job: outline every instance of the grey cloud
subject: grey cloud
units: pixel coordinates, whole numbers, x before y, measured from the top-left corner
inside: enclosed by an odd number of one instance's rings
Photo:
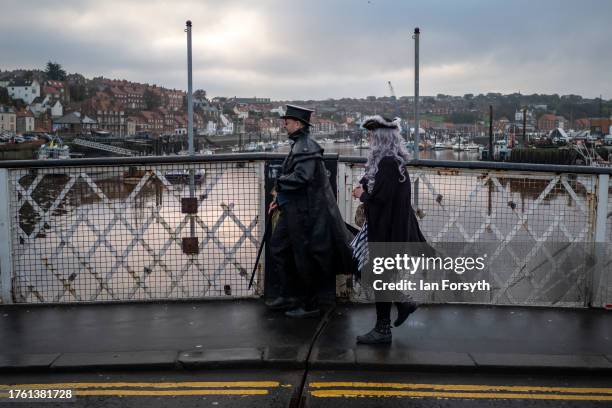
[[[124,76],[129,79],[185,89],[186,67],[184,23],[188,17],[194,21],[194,84],[214,95],[256,95],[277,98],[317,98],[387,94],[386,81],[393,80],[399,95],[412,93],[413,46],[412,31],[416,25],[422,28],[421,44],[422,94],[504,91],[575,93],[591,96],[602,94],[611,98],[609,39],[612,33],[609,17],[612,13],[612,2],[589,0],[578,2],[566,0],[515,1],[435,0],[426,2],[390,0],[284,1],[118,1],[31,1],[26,5],[16,1],[8,0],[0,17],[0,36],[12,40],[0,42],[1,69],[42,66],[50,59],[62,63],[69,72],[77,71],[90,76]],[[23,21],[30,22],[28,30],[23,30]]]

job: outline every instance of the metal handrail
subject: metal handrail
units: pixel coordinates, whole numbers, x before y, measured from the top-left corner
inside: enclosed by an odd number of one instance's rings
[[[209,155],[179,156],[150,156],[95,158],[85,158],[62,160],[20,160],[0,161],[0,168],[28,168],[116,165],[168,164],[237,161],[257,161],[278,160],[286,157],[286,153],[233,153]],[[604,174],[612,175],[612,168],[566,165],[497,162],[479,161],[416,160],[408,161],[409,166],[417,167],[495,170],[543,172],[549,173]],[[339,162],[361,164],[366,163],[366,158],[357,156],[341,156],[336,153],[324,154],[324,160],[338,160]]]

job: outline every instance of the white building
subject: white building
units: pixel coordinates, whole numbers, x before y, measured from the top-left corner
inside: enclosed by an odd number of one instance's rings
[[[316,134],[323,134],[330,135],[335,133],[336,131],[336,127],[335,123],[329,120],[322,119],[314,121],[313,125],[313,133]]]
[[[214,135],[216,134],[217,126],[215,122],[209,120],[206,125],[205,132],[206,135]]]
[[[526,120],[527,122],[531,122],[535,121],[534,111],[527,109],[526,112]],[[523,110],[518,110],[516,111],[515,112],[515,122],[519,122],[522,123],[523,119]]]
[[[136,133],[136,121],[132,119],[128,118],[126,121],[126,135],[129,136],[134,136]]]
[[[270,110],[271,113],[277,113],[279,117],[285,115],[285,111],[283,107],[281,106],[278,107]]]
[[[224,135],[233,134],[234,132],[234,125],[225,115],[221,114],[220,116],[221,122],[223,127],[222,127],[221,131]]]
[[[235,106],[233,110],[239,119],[247,119],[249,116],[249,112],[248,108],[244,107]]]
[[[36,99],[29,105],[29,109],[33,112],[35,116],[39,115],[50,110],[51,116],[54,118],[63,117],[63,107],[59,99],[53,102],[50,95],[46,95],[44,98],[40,97]]]
[[[8,131],[14,133],[16,132],[16,114],[12,108],[0,106],[0,131]]]
[[[40,84],[35,80],[33,81],[15,80],[8,84],[7,89],[10,97],[15,100],[18,99],[22,99],[25,103],[30,104],[33,100],[41,95]]]
[[[51,116],[54,117],[59,117],[63,116],[63,107],[60,101],[58,99],[51,107]]]

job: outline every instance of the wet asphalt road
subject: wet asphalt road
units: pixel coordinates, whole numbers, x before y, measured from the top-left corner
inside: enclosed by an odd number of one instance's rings
[[[288,407],[294,393],[302,382],[303,371],[230,370],[226,371],[209,370],[197,372],[175,371],[118,373],[114,372],[69,374],[65,373],[33,375],[8,375],[4,374],[0,376],[1,392],[0,407],[51,407],[94,408],[111,407],[115,408],[140,407],[154,408],[171,407],[191,408],[200,407]],[[73,396],[72,400],[50,399],[10,399],[7,395],[11,389],[44,390],[62,389],[71,391]]]
[[[4,374],[0,376],[1,391],[0,407],[145,407],[150,408],[173,407],[291,407],[299,406],[306,407],[354,408],[369,407],[558,407],[612,407],[612,377],[597,375],[538,375],[504,374],[375,372],[333,371],[315,371],[308,373],[303,390],[300,394],[304,372],[300,370],[209,370],[189,372],[185,371],[70,373],[40,374]],[[9,392],[16,389],[29,390],[72,390],[72,400],[49,399],[9,399]]]
[[[454,407],[460,408],[495,407],[503,408],[526,407],[612,407],[612,377],[591,376],[564,376],[507,374],[431,373],[370,372],[365,373],[330,371],[317,371],[309,374],[303,394],[303,407],[351,408],[372,407]]]

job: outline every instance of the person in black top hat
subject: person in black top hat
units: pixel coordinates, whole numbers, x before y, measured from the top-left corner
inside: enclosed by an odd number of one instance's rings
[[[310,135],[309,129],[312,110],[292,105],[287,105],[286,115],[281,116],[291,144],[291,150],[283,163],[281,173],[276,182],[275,188],[277,195],[269,211],[280,208],[280,215],[270,241],[272,262],[277,274],[286,274],[285,284],[297,289],[297,298],[289,298],[286,288],[281,288],[281,296],[266,304],[273,309],[286,309],[286,316],[299,318],[319,316],[318,294],[324,279],[335,279],[336,274],[350,273],[353,267],[351,250],[349,244],[351,237],[340,214],[323,161],[323,149]]]

